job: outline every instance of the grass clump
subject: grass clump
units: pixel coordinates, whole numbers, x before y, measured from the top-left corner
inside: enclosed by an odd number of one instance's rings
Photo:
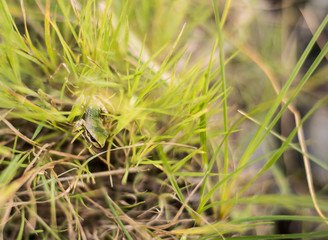
[[[313,161],[326,170],[326,165],[306,151],[302,126],[311,115],[326,104],[327,96],[319,99],[302,118],[294,105],[328,50],[327,43],[299,81],[297,75],[327,22],[325,18],[297,63],[289,78],[279,86],[275,72],[253,47],[231,27],[229,16],[240,6],[229,1],[225,3],[189,1],[69,1],[0,2],[0,105],[1,111],[0,134],[0,174],[0,234],[3,239],[124,239],[257,239],[318,238],[327,236],[324,198],[315,196],[309,161]],[[280,160],[289,149],[294,149],[304,157],[305,173],[310,192],[304,195],[291,191],[290,178],[279,168]],[[234,95],[241,77],[231,70],[230,65],[242,71],[248,65],[251,77],[270,80],[255,86],[266,90],[258,103],[252,92],[244,92],[239,99]],[[273,226],[280,221],[310,222],[310,227],[303,227],[301,231],[289,234],[279,234]],[[283,136],[274,129],[286,111],[294,113],[296,125],[288,136]],[[109,134],[104,147],[96,148],[97,134],[105,129]],[[258,150],[266,146],[271,136],[282,142],[258,155]],[[258,39],[259,48],[269,44]],[[76,123],[81,120],[85,122],[76,131]],[[292,142],[296,135],[300,144]],[[291,214],[280,214],[284,210]],[[241,100],[246,106],[238,105]]]

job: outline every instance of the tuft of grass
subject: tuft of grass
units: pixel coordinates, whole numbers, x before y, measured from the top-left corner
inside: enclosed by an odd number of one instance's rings
[[[141,1],[137,0],[117,1],[10,1],[0,0],[0,7],[0,220],[0,239],[93,239],[276,239],[299,238],[310,239],[327,237],[325,188],[315,189],[309,161],[318,164],[324,172],[328,166],[313,153],[308,153],[303,126],[316,111],[325,107],[328,97],[319,97],[301,117],[298,102],[305,92],[314,89],[309,83],[314,77],[316,84],[322,84],[320,72],[314,75],[328,51],[328,45],[323,45],[312,64],[306,70],[302,69],[328,22],[328,15],[322,22],[293,68],[280,69],[275,66],[281,57],[277,50],[288,44],[276,36],[285,34],[286,25],[264,25],[270,20],[255,10],[260,2],[254,1],[254,6],[243,3],[187,0],[169,1]],[[77,121],[84,118],[93,96],[100,100],[108,112],[100,116],[110,134],[103,149],[97,149],[73,130]],[[304,181],[284,173],[282,159],[291,148],[303,156],[305,165]],[[295,118],[295,125],[286,137],[276,128],[286,111],[291,111]],[[292,221],[303,225],[300,232],[282,234],[275,227],[280,221]],[[246,21],[240,21],[238,12],[242,7],[250,18]],[[255,29],[263,29],[267,34],[256,36]],[[299,143],[292,142],[297,135]],[[323,192],[316,197],[318,190]],[[270,146],[270,141],[277,143]]]

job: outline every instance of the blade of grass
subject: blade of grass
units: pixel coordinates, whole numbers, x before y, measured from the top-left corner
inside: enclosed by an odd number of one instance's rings
[[[320,34],[323,30],[328,21],[328,15],[322,23],[313,37],[305,50],[296,65],[286,83],[280,92],[275,101],[272,105],[273,105],[269,111],[264,119],[260,128],[255,135],[249,145],[249,146],[243,155],[239,163],[241,165],[247,161],[263,140],[265,138],[266,134],[261,135],[264,131],[271,118],[273,117],[274,113],[283,100],[283,99],[292,83],[293,83],[301,67],[305,61],[316,41]],[[271,128],[268,128],[267,132],[272,129],[273,125]],[[274,123],[279,119],[272,121]]]
[[[221,19],[219,13],[218,5],[217,1],[213,0],[212,0],[215,16],[216,26],[217,28],[219,53],[220,63],[220,71],[222,84],[223,102],[223,112],[224,132],[228,134],[228,121],[227,106],[226,75],[225,77],[224,59],[223,40],[222,27],[224,23],[225,18],[224,18],[222,23],[221,24]],[[224,144],[223,151],[224,153],[223,174],[227,174],[228,172],[228,136],[224,138]],[[222,187],[221,193],[221,197],[223,201],[224,200],[228,197],[228,193],[225,192],[230,190],[231,189],[226,189],[226,183],[224,183]],[[228,9],[228,8],[226,8],[227,10],[223,13],[227,14]],[[228,7],[229,2],[228,1],[226,7]],[[221,215],[222,213],[222,208],[221,210]]]
[[[322,99],[306,114],[302,120],[297,119],[297,124],[293,131],[288,137],[281,147],[282,149],[277,155],[272,157],[260,171],[251,181],[252,182],[267,170],[274,164],[287,148],[289,143],[290,143],[295,135],[298,134],[300,139],[302,151],[306,152],[304,144],[304,140],[302,143],[301,139],[305,139],[304,138],[302,129],[300,134],[299,130],[308,117],[310,117],[313,113],[315,111],[324,104],[328,101],[328,97],[327,96]],[[269,129],[272,129],[274,124],[278,121],[283,113],[287,108],[293,99],[295,98],[311,75],[328,52],[328,43],[327,43],[317,57],[298,85],[279,113],[278,114],[269,127]],[[318,207],[315,198],[314,190],[312,180],[311,172],[308,158],[304,155],[304,160],[309,190],[311,195],[313,199],[314,204],[318,213],[326,222],[328,225],[328,222]],[[239,192],[239,196],[249,185],[248,183],[243,190]],[[328,15],[327,18],[328,21]]]
[[[49,23],[50,15],[50,0],[47,0],[46,3],[44,21],[45,39],[45,43],[48,55],[50,59],[50,62],[54,65],[56,65],[57,59],[55,52],[53,48],[53,42],[51,37],[50,22]]]
[[[203,210],[204,211],[213,207],[213,205],[232,204],[237,204],[264,205],[282,207],[293,211],[299,208],[307,208],[314,209],[313,202],[311,196],[301,195],[302,196],[293,195],[271,194],[261,194],[255,195],[249,197],[239,198],[235,198],[227,200],[223,202],[221,201],[212,203],[207,205]],[[327,211],[328,209],[325,199],[321,199],[318,201],[321,207],[321,208]],[[319,218],[322,220],[321,217],[316,217]]]
[[[227,240],[234,240],[236,239],[247,240],[268,239],[305,239],[307,238],[312,239],[326,237],[328,236],[328,232],[326,231],[322,232],[314,232],[302,233],[288,234],[284,234],[266,235],[249,236],[235,237],[229,237],[225,239]]]
[[[312,161],[317,164],[324,169],[328,171],[328,165],[324,163],[320,160],[311,154],[307,152],[303,152],[302,150],[298,145],[291,142],[290,144],[289,142],[289,147],[290,147],[298,152],[303,155],[305,155]],[[261,125],[261,123],[257,120],[252,117],[248,114],[240,110],[237,111],[240,113],[248,119],[258,125]],[[275,137],[281,141],[284,142],[286,141],[286,138],[278,134],[276,131],[272,130],[269,132]]]
[[[162,146],[159,146],[158,148],[159,154],[163,163],[164,168],[166,172],[166,174],[168,178],[171,183],[174,190],[181,202],[184,202],[184,197],[177,183],[175,177],[174,179],[174,174],[168,162],[167,156],[166,155],[163,150]]]
[[[20,228],[17,235],[16,239],[19,240],[23,239],[24,228],[25,224],[24,225],[25,221],[25,209],[22,209],[21,212],[21,223]]]
[[[221,28],[223,28],[226,20],[227,16],[228,15],[231,4],[231,0],[227,0],[225,3],[225,5],[222,16],[221,21]]]
[[[129,240],[133,240],[133,239],[129,233],[120,219],[111,201],[112,201],[109,197],[104,191],[103,193],[104,197],[107,204],[111,210],[112,214],[113,214],[117,222],[121,228],[125,235]]]
[[[261,175],[269,169],[280,157],[286,150],[288,146],[298,132],[298,130],[309,117],[317,110],[323,105],[327,103],[328,101],[328,96],[326,96],[326,97],[322,99],[316,104],[311,109],[302,119],[299,123],[290,134],[280,148],[272,157],[263,167],[249,183],[247,183],[245,187],[238,192],[237,196],[238,196],[246,190],[252,182],[253,182]],[[328,223],[328,222],[320,210],[314,197],[313,199],[315,207],[319,215]],[[309,185],[310,191],[312,190],[311,196],[313,196],[314,191],[313,188],[312,179],[310,179],[310,183],[308,184],[312,184],[311,188]]]
[[[210,204],[209,205],[205,207],[206,203],[208,202],[211,197],[221,186],[222,185],[230,179],[237,175],[245,169],[253,164],[258,161],[262,159],[264,159],[272,155],[275,152],[269,152],[262,156],[251,161],[247,163],[242,166],[240,166],[237,168],[231,173],[230,173],[224,177],[210,189],[210,190],[203,198],[200,202],[198,207],[197,212],[200,213],[204,212],[208,207]],[[213,156],[212,159],[215,159],[217,154],[218,154],[219,150],[223,143],[223,141],[222,141],[218,148],[217,147],[216,151]],[[210,173],[207,173],[204,177],[204,178],[210,176]]]
[[[51,19],[48,19],[48,20],[54,29],[61,44],[63,48],[65,54],[67,58],[68,62],[70,66],[70,71],[72,71],[76,80],[78,77],[76,66],[76,59],[77,59],[71,48],[69,46],[65,40],[65,39],[58,27],[56,23],[56,22],[51,21]]]
[[[204,169],[205,173],[207,171],[208,167],[208,162],[207,143],[206,129],[207,127],[207,119],[206,112],[200,116],[200,129],[204,129],[205,130],[200,133],[200,139],[201,147],[204,152],[201,156],[202,160],[202,165]],[[207,70],[205,74],[205,78],[202,95],[205,96],[208,94],[210,78],[211,71],[213,63],[213,56],[217,45],[217,41],[215,41],[211,54]],[[206,103],[205,102],[201,105],[201,109],[204,109],[208,107]]]
[[[316,33],[312,38],[310,42],[297,63],[286,83],[278,95],[272,106],[266,115],[260,127],[252,139],[243,155],[242,156],[238,164],[241,165],[245,164],[268,134],[280,118],[283,113],[287,108],[289,104],[294,98],[309,77],[312,73],[320,61],[319,60],[325,51],[321,51],[315,62],[303,78],[303,80],[298,85],[298,89],[294,91],[293,96],[289,98],[289,99],[269,125],[270,120],[271,120],[279,106],[282,103],[289,88],[296,78],[296,76],[299,72],[301,67],[305,61],[316,41],[320,34],[323,30],[328,21],[328,15],[323,21],[319,27]],[[229,193],[237,177],[236,175],[235,178],[231,181],[227,190],[224,194],[229,194]],[[223,198],[227,199],[228,195]]]

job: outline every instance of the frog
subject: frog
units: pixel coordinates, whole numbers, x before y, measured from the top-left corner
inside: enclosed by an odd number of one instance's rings
[[[75,122],[74,127],[74,131],[82,131],[82,135],[87,142],[93,144],[91,145],[97,148],[102,148],[105,146],[107,138],[110,136],[109,132],[110,118],[105,114],[109,114],[106,108],[98,98],[94,96],[86,98],[84,96],[81,98],[85,98],[85,104],[88,106],[86,106],[83,118]]]

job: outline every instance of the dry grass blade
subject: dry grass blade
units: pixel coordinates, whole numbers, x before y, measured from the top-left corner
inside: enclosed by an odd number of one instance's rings
[[[319,216],[328,224],[328,221],[320,209],[319,205],[317,203],[315,192],[314,190],[311,169],[309,160],[307,156],[307,148],[305,142],[304,134],[302,125],[300,125],[301,117],[299,112],[295,106],[291,103],[289,103],[288,108],[294,116],[295,121],[295,125],[298,129],[297,133],[299,142],[300,142],[301,149],[304,154],[302,155],[304,163],[308,185],[308,188],[310,193],[316,210]],[[255,50],[245,46],[243,50],[259,67],[266,75],[270,81],[277,95],[279,95],[280,91],[281,91],[277,80],[275,76],[268,66],[266,65],[264,60],[257,54]],[[286,104],[287,100],[284,98],[282,103]]]

